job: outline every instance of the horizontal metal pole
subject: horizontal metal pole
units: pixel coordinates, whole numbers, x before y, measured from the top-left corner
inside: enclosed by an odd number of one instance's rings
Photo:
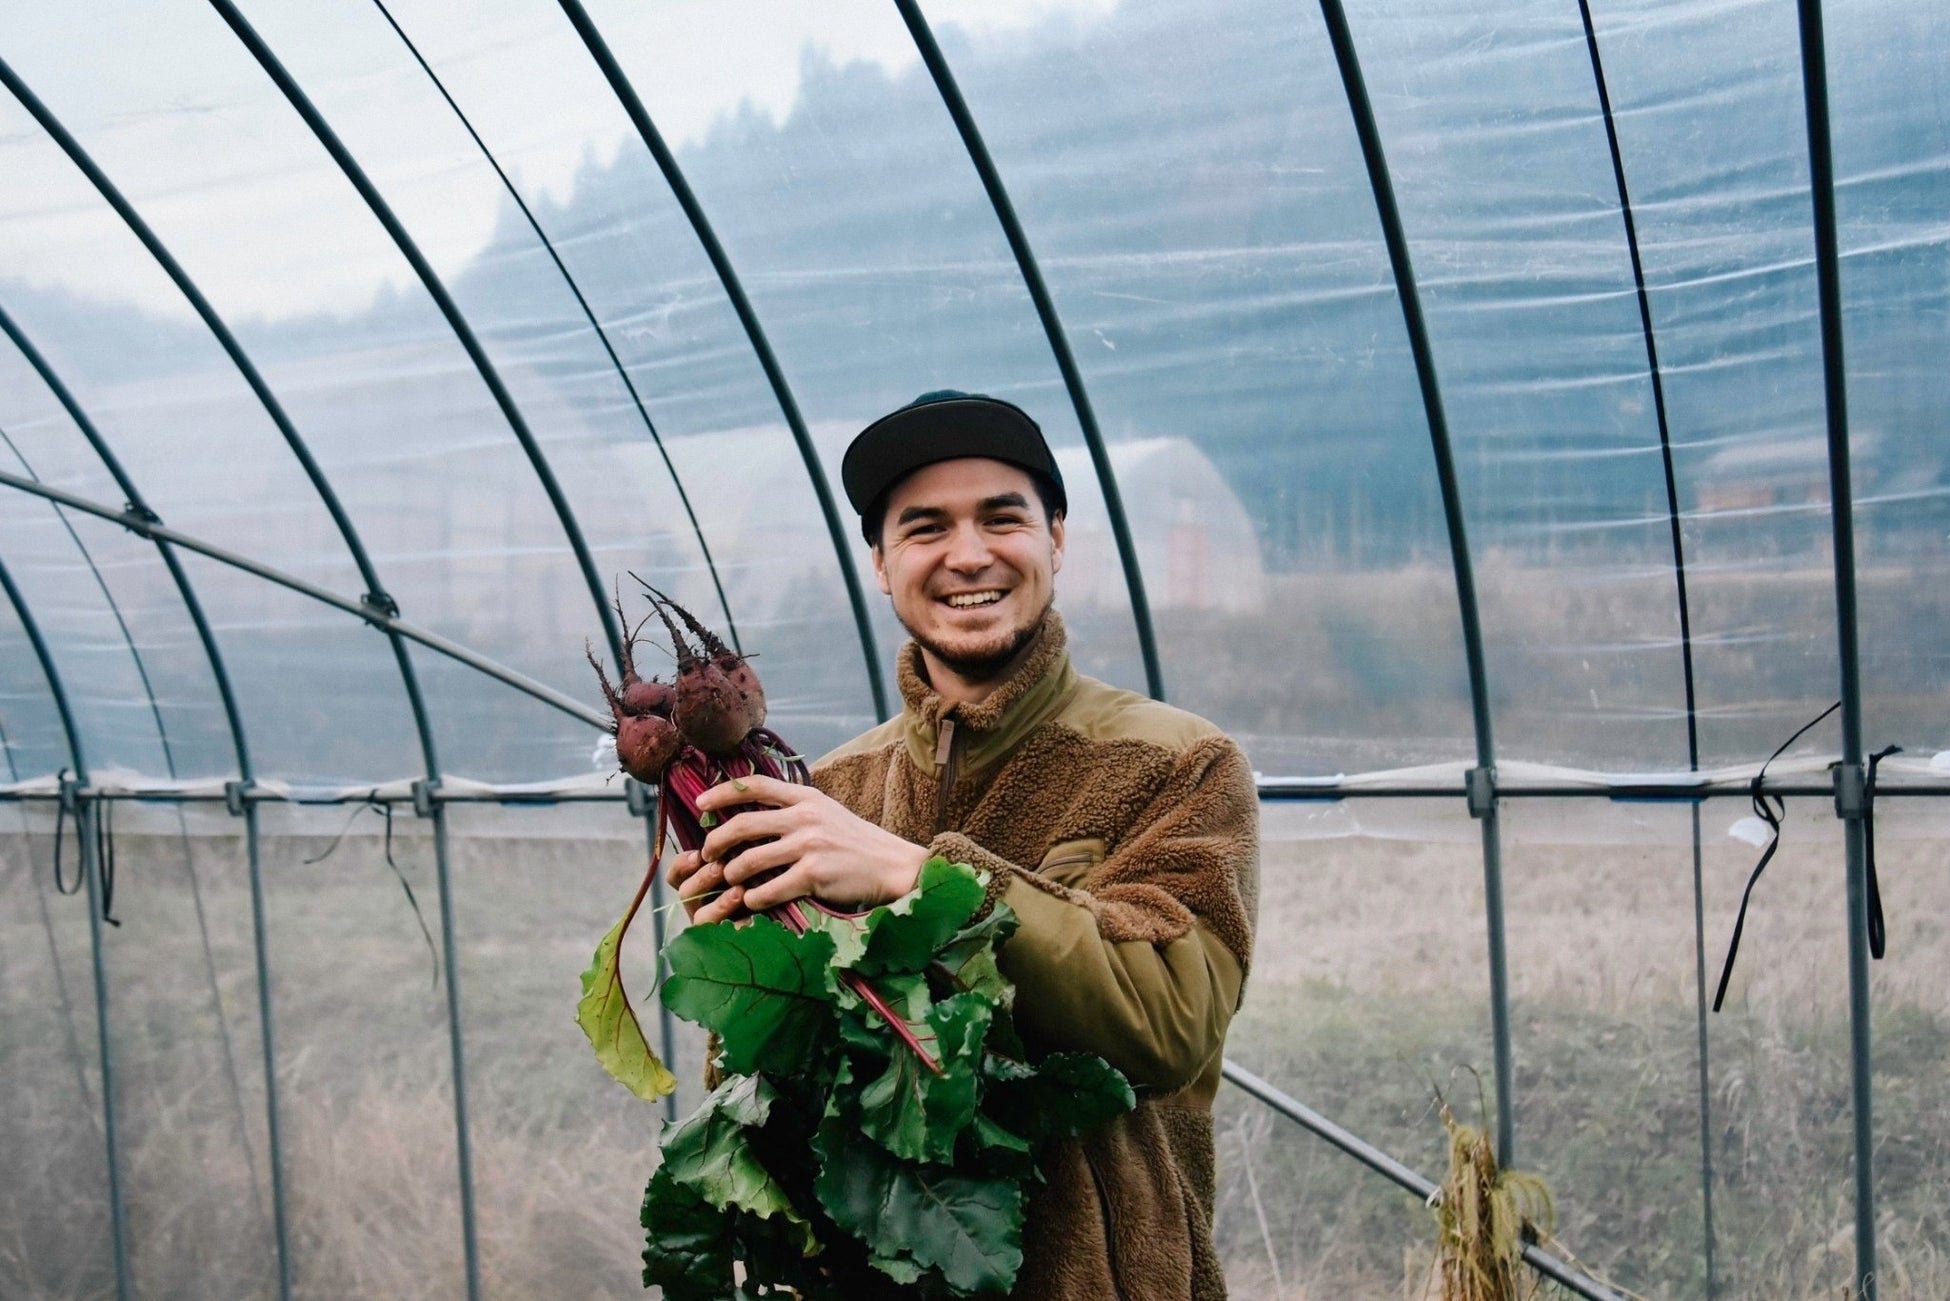
[[[1730,797],[1751,798],[1751,780],[1736,783],[1701,785],[1682,781],[1609,785],[1566,783],[1497,783],[1494,793],[1497,798],[1591,798],[1622,802],[1656,802],[1691,803],[1707,799]],[[1359,786],[1263,778],[1258,784],[1259,799],[1271,802],[1333,802],[1345,799],[1378,798],[1444,798],[1467,801],[1465,786],[1392,785],[1363,782]],[[1833,782],[1791,778],[1764,780],[1760,788],[1763,794],[1786,797],[1833,797]],[[1876,798],[1912,796],[1935,797],[1950,796],[1950,783],[1878,781]]]
[[[1295,1122],[1427,1203],[1440,1191],[1433,1181],[1228,1059],[1222,1064],[1225,1079],[1287,1118]],[[1623,1301],[1621,1295],[1533,1244],[1523,1244],[1523,1260],[1542,1275],[1590,1301]]]
[[[334,592],[241,555],[170,528],[136,511],[112,507],[27,478],[0,471],[1,484],[122,526],[145,538],[169,543],[253,575],[350,614],[379,629],[406,638],[499,681],[547,705],[598,728],[608,729],[611,718],[548,686],[428,630],[420,628],[375,605]]]
[[[510,792],[450,792],[435,786],[421,796],[437,804],[477,804],[507,806],[549,805],[567,803],[627,803],[623,791],[542,793]],[[364,804],[414,806],[415,800],[411,793],[378,795],[359,792],[343,792],[320,796],[297,796],[255,786],[243,797],[250,804],[282,804],[325,807]],[[147,792],[82,790],[75,792],[85,798],[101,801],[167,805],[198,804],[226,805],[228,801],[223,793],[161,791]],[[0,803],[58,802],[60,797],[56,792],[0,791]]]
[[[1749,795],[1748,786],[1695,787],[1675,785],[1660,795],[1624,794],[1602,787],[1581,786],[1543,787],[1498,787],[1497,796],[1513,798],[1587,798],[1609,800],[1691,803],[1708,798]],[[1302,792],[1263,782],[1259,794],[1263,802],[1327,802],[1363,798],[1444,798],[1467,801],[1464,789],[1411,786],[1308,787]],[[432,798],[439,803],[518,805],[533,804],[626,802],[626,795],[619,789],[596,791],[433,791]],[[245,797],[254,802],[324,805],[359,803],[412,804],[411,794],[375,796],[355,791],[314,797],[292,795],[256,786]],[[89,798],[147,803],[224,803],[226,798],[221,792],[141,791],[103,791],[83,790]],[[1933,798],[1950,797],[1950,783],[1914,783],[1903,785],[1877,785],[1876,798],[1918,797]],[[1762,783],[1764,794],[1786,797],[1833,797],[1833,785],[1774,780]],[[0,791],[0,802],[56,801],[56,792]]]

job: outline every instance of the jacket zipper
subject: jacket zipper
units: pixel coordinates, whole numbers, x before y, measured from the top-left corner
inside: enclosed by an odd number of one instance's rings
[[[1107,1266],[1110,1276],[1113,1294],[1117,1301],[1124,1301],[1125,1295],[1121,1285],[1121,1277],[1118,1264],[1111,1204],[1105,1183],[1096,1163],[1087,1150],[1083,1150],[1082,1154],[1096,1190],[1099,1201],[1104,1230]]]
[[[953,717],[944,717],[939,725],[935,757],[935,765],[939,771],[934,832],[938,836],[947,830],[949,803],[953,788],[959,776],[960,750],[958,728]]]

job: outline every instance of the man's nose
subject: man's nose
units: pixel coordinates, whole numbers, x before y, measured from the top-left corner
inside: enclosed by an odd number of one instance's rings
[[[947,558],[947,565],[958,571],[969,572],[978,571],[988,566],[993,558],[993,554],[979,528],[963,527],[954,530],[950,549]]]

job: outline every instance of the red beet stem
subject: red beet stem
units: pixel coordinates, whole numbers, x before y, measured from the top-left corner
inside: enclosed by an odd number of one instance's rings
[[[753,774],[771,761],[761,747],[751,746],[743,756],[743,773],[729,770],[738,760],[716,761],[687,745],[665,771],[659,819],[665,818],[684,850],[700,849],[706,834],[697,813],[696,800],[706,790],[719,782]],[[942,1067],[903,1020],[863,975],[846,970],[841,977],[888,1025],[929,1071],[937,1075],[945,1074]],[[809,927],[799,900],[795,900],[767,911],[796,935],[803,935]],[[835,917],[858,918],[866,913],[839,913],[809,896],[803,901]],[[718,814],[720,820],[756,805],[745,805]],[[784,753],[782,742],[772,752]]]

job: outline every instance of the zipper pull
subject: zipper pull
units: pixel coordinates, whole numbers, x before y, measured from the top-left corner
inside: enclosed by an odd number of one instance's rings
[[[948,804],[958,773],[957,756],[955,752],[956,724],[952,717],[943,718],[939,726],[935,762],[939,775],[936,797],[934,834],[938,835],[948,829]]]

